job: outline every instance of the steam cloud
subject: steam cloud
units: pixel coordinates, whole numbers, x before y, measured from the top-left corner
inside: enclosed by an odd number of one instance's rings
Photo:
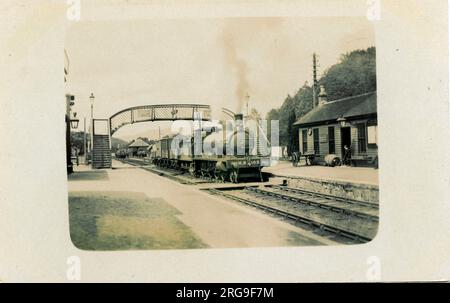
[[[237,84],[235,90],[235,95],[237,103],[235,109],[236,112],[241,112],[245,103],[245,99],[247,94],[249,90],[248,73],[248,66],[246,62],[238,56],[237,51],[236,44],[233,36],[230,31],[224,30],[223,35],[223,44],[224,46],[226,63],[231,67],[237,78]]]

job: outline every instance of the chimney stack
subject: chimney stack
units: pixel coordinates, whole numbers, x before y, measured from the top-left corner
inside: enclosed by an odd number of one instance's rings
[[[327,103],[327,94],[323,85],[320,86],[320,91],[318,97],[318,106],[321,106]]]

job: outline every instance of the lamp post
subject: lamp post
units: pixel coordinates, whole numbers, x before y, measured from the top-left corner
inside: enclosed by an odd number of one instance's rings
[[[75,96],[68,94],[66,94],[66,113],[65,117],[66,129],[66,160],[67,174],[69,174],[73,173],[73,165],[71,159],[71,121],[70,117],[71,107],[75,104],[74,99],[75,101]]]
[[[73,117],[73,119],[70,119],[70,125],[72,129],[77,129],[79,124],[79,120],[80,119],[76,118],[77,114],[78,113],[74,112]],[[71,152],[71,158],[70,162],[72,167],[72,171],[73,173],[73,169],[72,156],[75,156],[76,158],[77,167],[79,163],[78,156],[78,151],[75,147],[75,155],[72,155],[72,146],[71,144],[70,154]]]
[[[89,147],[90,145],[89,152],[91,153],[93,146],[93,112],[95,97],[93,93],[92,92],[89,98],[90,100],[91,109],[91,113],[90,130],[90,142]]]
[[[87,146],[86,129],[86,117],[84,117],[83,120],[84,127],[83,132],[83,147],[84,163],[85,165],[89,164],[87,162]]]
[[[93,118],[93,109],[95,98],[94,94],[92,92],[90,96],[90,98],[89,96],[91,107],[91,121]]]

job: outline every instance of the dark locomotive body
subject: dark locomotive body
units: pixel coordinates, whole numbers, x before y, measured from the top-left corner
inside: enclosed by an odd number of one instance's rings
[[[200,176],[213,178],[224,181],[227,180],[236,183],[243,179],[250,179],[263,181],[262,168],[270,165],[270,155],[266,154],[261,154],[259,148],[256,154],[252,154],[249,149],[249,134],[248,130],[244,130],[245,138],[245,143],[242,156],[236,153],[237,131],[233,131],[227,137],[226,132],[221,130],[217,132],[206,133],[201,136],[202,146],[205,142],[209,146],[213,147],[209,152],[203,152],[199,155],[194,154],[194,141],[192,136],[167,136],[157,141],[150,155],[153,163],[158,166],[171,168],[185,171],[196,177]],[[223,151],[219,152],[214,146],[221,137],[222,139]],[[234,143],[234,152],[228,155],[226,149],[233,139]],[[186,144],[186,142],[191,142],[191,144]],[[173,144],[177,148],[172,148]]]

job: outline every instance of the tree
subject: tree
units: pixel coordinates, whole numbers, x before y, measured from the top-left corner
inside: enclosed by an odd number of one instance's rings
[[[258,109],[252,108],[248,116],[248,119],[257,121],[261,120],[261,114],[256,110]]]
[[[375,47],[371,47],[366,50],[358,50],[342,55],[339,63],[332,66],[327,70],[325,71],[324,75],[320,80],[320,84],[324,85],[326,91],[328,96],[328,100],[335,100],[366,93],[376,91],[376,51]]]
[[[86,134],[82,131],[79,131],[75,132],[71,132],[71,146],[78,149],[80,155],[83,155],[84,153],[84,136],[86,136],[86,142],[89,142],[90,140],[90,135],[88,134]]]
[[[280,144],[283,146],[288,146],[289,144],[289,117],[291,112],[295,110],[294,100],[289,94],[280,108],[279,113],[279,129],[280,133],[279,138]]]
[[[279,120],[279,109],[272,109],[267,113],[266,118],[266,120],[270,121],[273,120]]]
[[[307,82],[299,89],[294,97],[294,109],[297,117],[299,118],[309,112],[313,107],[313,91],[312,87],[309,86]]]
[[[307,81],[297,92],[292,98],[290,95],[287,96],[279,110],[279,118],[280,122],[279,126],[280,134],[280,144],[288,147],[288,153],[290,153],[291,147],[297,148],[296,142],[298,142],[298,129],[292,125],[299,118],[308,112],[312,109],[312,103],[313,98],[312,87],[309,86]]]
[[[289,114],[287,133],[289,137],[288,138],[288,143],[287,148],[288,156],[291,156],[293,152],[298,151],[299,140],[298,139],[298,134],[296,131],[296,126],[295,128],[293,124],[296,122],[296,116],[295,111],[291,111]]]
[[[271,142],[272,136],[271,134],[272,130],[271,125],[272,121],[279,121],[280,113],[279,114],[279,109],[272,109],[267,113],[266,117],[267,123],[267,137],[270,142]]]

